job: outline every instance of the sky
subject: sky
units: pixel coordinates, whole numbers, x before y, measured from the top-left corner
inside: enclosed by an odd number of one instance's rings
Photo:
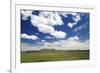
[[[48,49],[65,50],[87,50],[89,49],[89,45],[90,33],[89,34],[90,30],[89,26],[90,24],[90,14],[85,12],[78,12],[72,11],[74,12],[62,11],[64,12],[60,11],[51,11],[29,10],[24,10],[24,9],[20,11],[21,20],[20,18],[21,24],[20,23],[21,27],[21,49],[22,51],[33,50]]]

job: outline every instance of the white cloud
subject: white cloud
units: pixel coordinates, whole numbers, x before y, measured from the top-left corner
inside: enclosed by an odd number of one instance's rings
[[[44,33],[48,33],[56,38],[64,38],[66,35],[66,33],[61,31],[56,31],[53,26],[58,25],[62,25],[63,24],[63,20],[62,22],[60,15],[56,12],[42,12],[38,15],[40,16],[34,15],[32,15],[31,18],[31,22],[33,26],[37,27],[39,31]]]
[[[38,45],[34,46],[29,44],[23,43],[21,43],[21,50],[23,51],[36,50],[46,49],[50,49],[63,50],[89,50],[90,49],[89,44],[89,40],[88,40],[84,42],[82,42],[74,40],[61,40],[53,42],[48,42],[43,40],[43,42],[41,42],[45,45],[40,45],[42,46]]]
[[[47,20],[43,18],[45,17],[41,17],[34,15],[32,15],[31,18],[32,25],[38,28],[39,31],[45,33],[50,33],[54,32],[54,28],[52,26],[48,26],[47,23],[49,22],[45,21]]]
[[[60,31],[56,31],[52,33],[51,34],[56,38],[65,38],[66,35],[68,35],[64,32]]]
[[[71,27],[69,28],[73,28],[73,26],[77,24],[81,19],[80,15],[76,13],[72,13],[73,17],[72,17],[74,21],[73,23],[68,23],[67,26]]]
[[[50,33],[50,34],[54,32],[55,31],[53,27],[51,26],[39,24],[38,26],[38,30],[41,32],[46,33]]]
[[[21,34],[21,38],[34,40],[37,40],[39,38],[35,35],[28,35],[24,33],[25,34]]]
[[[33,24],[33,25],[37,26],[39,24],[47,25],[48,23],[47,19],[46,18],[42,16],[32,15],[31,17],[31,21]]]
[[[64,18],[68,17],[66,13],[62,13],[62,16],[66,17]]]
[[[67,17],[68,17],[69,14],[75,16],[78,14],[75,12],[59,12],[62,16]]]
[[[51,43],[49,42],[45,42],[43,47],[42,45],[41,48],[42,49],[46,49],[44,48],[49,49],[63,50],[88,50],[89,48],[89,41],[87,40],[86,42],[82,42],[74,40],[59,40],[61,41],[56,41]]]
[[[81,20],[81,18],[79,14],[77,14],[77,16],[76,14],[74,18],[73,16],[73,19],[76,23]]]
[[[76,16],[78,14],[76,13],[70,13],[74,16]]]
[[[32,21],[35,21],[33,22],[31,23],[39,24],[43,24],[52,26],[59,25],[63,25],[63,22],[60,15],[56,12],[47,12],[41,11],[43,12],[40,12],[39,16],[34,15],[30,16],[32,17]]]
[[[79,40],[79,37],[77,36],[73,36],[75,37],[71,37],[67,40]]]
[[[42,43],[46,42],[46,40],[41,40]]]
[[[32,11],[30,10],[31,11],[26,10],[25,12],[25,10],[21,10],[22,18],[23,20],[27,20],[29,16],[33,15],[32,14]]]
[[[63,21],[62,21],[61,17],[58,12],[48,12],[44,11],[46,12],[43,11],[38,15],[44,17],[48,23],[47,25],[55,26],[56,25],[63,25]]]
[[[73,28],[74,25],[76,25],[76,23],[68,23],[67,26],[70,26],[68,27]]]

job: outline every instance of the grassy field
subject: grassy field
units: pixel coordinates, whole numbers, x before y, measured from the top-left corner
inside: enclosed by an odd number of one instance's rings
[[[89,50],[81,50],[69,51],[55,50],[42,50],[38,51],[33,51],[21,52],[21,63],[25,63],[36,62],[41,62],[54,61],[63,61],[76,60],[88,60],[89,58]]]

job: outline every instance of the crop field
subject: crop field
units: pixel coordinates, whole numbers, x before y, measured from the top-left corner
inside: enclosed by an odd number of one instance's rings
[[[29,51],[21,52],[21,63],[25,63],[36,62],[42,62],[55,61],[65,61],[78,60],[89,60],[89,50],[73,50],[69,51],[63,50],[41,50],[39,51]]]

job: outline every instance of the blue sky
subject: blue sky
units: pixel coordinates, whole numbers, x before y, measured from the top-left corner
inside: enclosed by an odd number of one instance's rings
[[[21,10],[21,48],[23,48],[23,50],[38,50],[44,48],[54,48],[58,49],[63,48],[67,50],[67,49],[71,50],[69,49],[89,49],[89,39],[90,37],[89,38],[90,32],[89,34],[90,27],[89,29],[90,21],[89,23],[90,18],[89,15],[90,17],[89,13],[81,12],[69,12],[65,11],[67,12],[50,11],[28,10]],[[60,48],[57,47],[60,46]],[[64,45],[61,45],[62,44]],[[29,48],[31,49],[28,49]]]

